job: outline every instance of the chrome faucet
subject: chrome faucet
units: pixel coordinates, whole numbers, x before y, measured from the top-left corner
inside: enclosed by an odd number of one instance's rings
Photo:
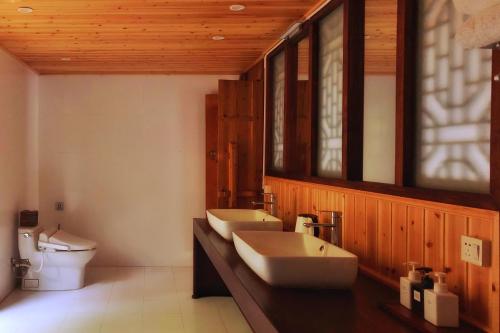
[[[275,216],[276,218],[277,212],[277,206],[276,195],[273,193],[262,193],[263,197],[263,201],[262,202],[252,201],[251,203],[254,208],[259,205],[266,206],[264,205],[269,205],[270,207],[270,215]]]
[[[341,221],[342,213],[337,211],[320,210],[316,211],[321,214],[322,213],[327,213],[331,215],[331,223],[304,223],[303,225],[308,228],[312,227],[315,228],[331,228],[331,235],[330,242],[335,245],[340,247],[342,246],[341,233]]]

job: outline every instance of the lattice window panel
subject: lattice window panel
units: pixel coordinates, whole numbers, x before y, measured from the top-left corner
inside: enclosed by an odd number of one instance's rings
[[[488,192],[490,176],[490,139],[492,54],[491,50],[476,49],[466,50],[454,38],[456,29],[465,18],[455,10],[452,0],[424,0],[420,2],[419,44],[417,126],[417,185],[422,187],[475,192]]]
[[[283,169],[284,136],[284,104],[285,82],[285,59],[284,52],[282,52],[273,58],[272,64],[273,68],[273,143],[272,165],[274,169],[281,170]]]
[[[319,176],[330,177],[340,177],[342,173],[342,104],[343,100],[342,96],[343,84],[343,5],[336,9],[329,15],[320,21],[319,26],[319,80],[318,84],[319,94],[319,113],[318,168],[317,172]]]

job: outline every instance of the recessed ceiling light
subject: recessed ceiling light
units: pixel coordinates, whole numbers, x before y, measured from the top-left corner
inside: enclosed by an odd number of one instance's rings
[[[17,11],[20,13],[25,14],[32,13],[33,11],[34,10],[30,7],[18,7]]]
[[[212,36],[212,40],[216,41],[220,41],[225,39],[225,37],[220,35],[214,35],[216,36]]]
[[[243,11],[246,7],[245,5],[239,4],[234,4],[229,7],[231,11],[237,12],[239,11]]]
[[[62,56],[61,61],[71,61],[71,58],[69,57],[63,57]]]

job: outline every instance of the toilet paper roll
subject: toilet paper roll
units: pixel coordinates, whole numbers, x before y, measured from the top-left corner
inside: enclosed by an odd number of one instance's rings
[[[310,227],[309,228],[303,225],[305,223],[311,223],[314,221],[310,218],[306,217],[302,217],[298,216],[296,221],[295,232],[300,233],[306,234],[314,236],[314,228]]]

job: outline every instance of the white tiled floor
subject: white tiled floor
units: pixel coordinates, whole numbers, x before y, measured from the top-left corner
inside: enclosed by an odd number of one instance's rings
[[[252,332],[232,298],[206,298],[195,300],[191,299],[192,283],[192,269],[179,267],[145,268],[91,268],[87,270],[87,286],[81,290],[62,292],[29,292],[16,290],[0,304],[0,332],[11,333],[101,333],[116,332],[123,333],[178,332],[229,333]]]

